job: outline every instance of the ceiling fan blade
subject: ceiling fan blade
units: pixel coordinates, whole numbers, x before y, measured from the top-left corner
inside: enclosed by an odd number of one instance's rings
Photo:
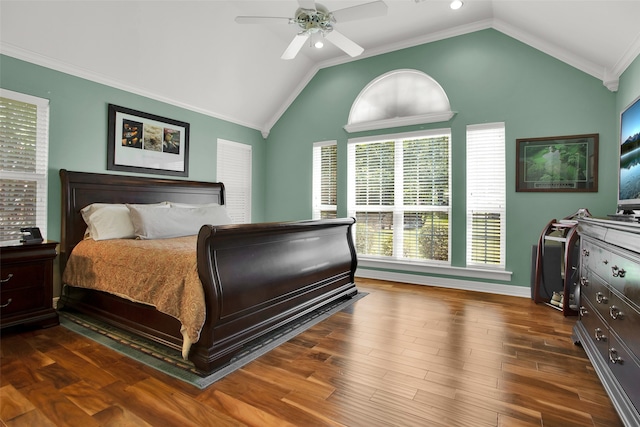
[[[352,57],[355,57],[361,54],[365,50],[360,46],[352,41],[342,34],[335,30],[333,30],[325,35],[325,38],[338,47],[344,51]]]
[[[285,23],[289,23],[290,18],[276,17],[252,16],[239,16],[235,18],[235,22],[239,24],[260,24]]]
[[[316,10],[315,0],[298,0],[298,5],[299,3],[300,8],[310,10]]]
[[[337,23],[348,21],[383,16],[387,14],[387,5],[382,1],[376,1],[338,10],[331,12]]]
[[[309,36],[306,34],[297,34],[282,55],[281,58],[286,60],[295,58],[297,54],[305,43]]]

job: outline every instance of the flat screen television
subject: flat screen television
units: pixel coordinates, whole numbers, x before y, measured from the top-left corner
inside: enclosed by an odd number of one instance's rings
[[[638,97],[628,106],[622,111],[620,121],[620,152],[618,198],[618,213],[631,214],[640,209],[640,97]]]

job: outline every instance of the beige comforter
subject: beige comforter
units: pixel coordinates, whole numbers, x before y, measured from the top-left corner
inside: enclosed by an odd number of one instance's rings
[[[99,241],[89,239],[81,241],[73,250],[63,274],[63,283],[78,287],[100,290],[134,301],[151,305],[161,312],[178,319],[182,325],[181,331],[183,338],[182,356],[186,359],[191,345],[199,340],[200,334],[205,318],[204,294],[197,270],[196,249],[197,235],[179,238],[152,240],[142,240],[122,239]]]

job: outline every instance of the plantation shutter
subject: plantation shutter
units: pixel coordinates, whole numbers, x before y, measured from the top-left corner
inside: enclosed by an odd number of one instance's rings
[[[503,122],[478,125],[468,125],[467,131],[467,265],[480,265],[505,268],[506,206],[505,169],[505,126]]]
[[[404,206],[417,206],[424,205],[435,206],[442,205],[448,200],[449,192],[449,164],[448,137],[426,138],[404,141],[403,159],[404,181]]]
[[[394,196],[395,176],[394,166],[395,162],[395,144],[393,140],[383,142],[359,143],[348,144],[349,196],[349,215],[356,217],[356,248],[359,253],[363,254],[389,256],[393,255]]]
[[[383,210],[383,206],[394,206],[394,201],[395,171],[394,167],[395,159],[395,145],[394,141],[386,141],[388,142],[368,143],[351,145],[350,148],[354,150],[355,172],[355,203],[356,207],[363,207],[368,206]]]
[[[337,218],[337,141],[315,142],[313,148],[313,166],[312,215],[313,219]]]
[[[44,238],[46,238],[47,228],[47,187],[49,120],[49,101],[47,100],[3,89],[0,90],[0,241],[19,240],[22,236],[21,227],[39,227]]]
[[[235,224],[246,223],[251,223],[252,163],[252,149],[251,145],[218,139],[217,158],[217,181],[222,182],[225,187],[225,204],[229,215]]]
[[[404,211],[403,226],[404,244],[402,249],[404,258],[440,260],[448,260],[448,213],[449,191],[449,135],[439,135],[415,139],[403,140],[403,193]]]

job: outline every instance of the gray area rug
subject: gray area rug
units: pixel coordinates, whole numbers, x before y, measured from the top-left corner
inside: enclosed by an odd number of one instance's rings
[[[60,311],[60,324],[68,329],[95,341],[157,370],[202,389],[206,388],[220,379],[287,341],[334,314],[347,308],[368,294],[360,292],[350,299],[337,301],[320,308],[290,323],[275,330],[263,337],[249,343],[235,355],[229,363],[206,375],[198,372],[191,362],[183,360],[179,351],[167,348],[114,327],[105,324],[80,313]]]

